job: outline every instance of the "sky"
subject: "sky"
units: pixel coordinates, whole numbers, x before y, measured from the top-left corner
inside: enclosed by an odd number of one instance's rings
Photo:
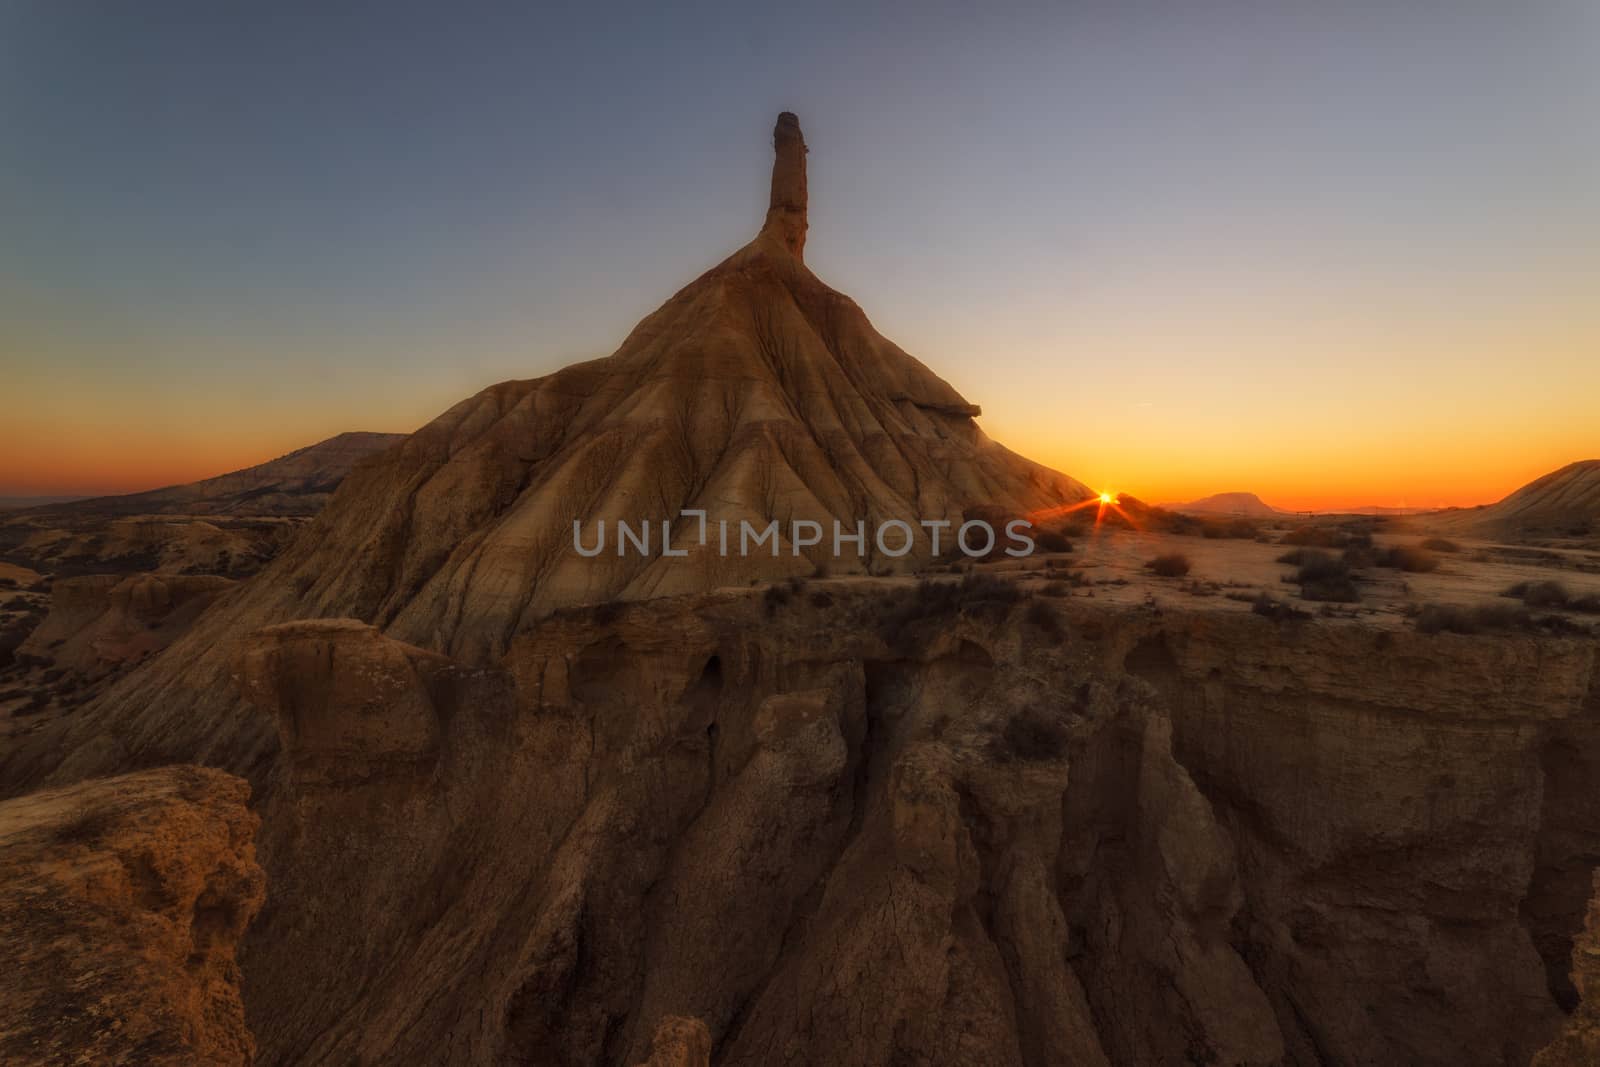
[[[125,492],[204,477],[264,460],[344,430],[410,431],[482,387],[613,352],[636,321],[755,233],[765,208],[775,113],[797,111],[810,146],[810,268],[860,303],[878,328],[980,405],[991,437],[1093,485],[1163,502],[1248,490],[1283,508],[1481,504],[1570,461],[1600,454],[1600,6],[1587,0],[1408,0],[1387,4],[1170,3],[734,5],[34,2],[7,0],[0,16],[0,495]]]

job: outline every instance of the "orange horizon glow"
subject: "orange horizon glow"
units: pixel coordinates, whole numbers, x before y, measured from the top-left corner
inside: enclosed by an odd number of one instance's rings
[[[77,426],[68,434],[21,416],[0,428],[0,496],[87,496],[127,494],[197,481],[260,464],[352,428],[371,429],[371,420],[338,420],[324,414],[273,432],[227,432],[214,427]],[[1057,458],[1047,451],[1016,450],[1080,480],[1110,482],[1092,475],[1107,469],[1123,473],[1114,482],[1134,489],[1098,491],[1085,502],[1058,509],[1064,512],[1088,505],[1114,506],[1124,492],[1150,505],[1179,504],[1225,492],[1248,492],[1284,512],[1324,512],[1363,507],[1422,508],[1474,507],[1494,503],[1534,479],[1577,460],[1595,458],[1600,448],[1563,450],[1560,445],[1520,458],[1507,457],[1490,468],[1451,469],[1437,458],[1419,466],[1422,478],[1406,470],[1356,469],[1298,473],[1258,463],[1254,472],[1209,476],[1186,463],[1163,470],[1157,457],[1142,457],[1143,477],[1134,477],[1135,464],[1098,447],[1086,480],[1070,455]],[[51,440],[48,451],[37,446],[43,439]]]

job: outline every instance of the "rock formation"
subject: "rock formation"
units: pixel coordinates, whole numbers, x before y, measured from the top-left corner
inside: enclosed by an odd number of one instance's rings
[[[1588,902],[1557,891],[1600,842],[1581,776],[1560,767],[1600,756],[1586,723],[1600,708],[1600,679],[1592,641],[1382,634],[1348,623],[1275,624],[1256,616],[1110,609],[1082,599],[1028,609],[999,583],[933,591],[828,581],[779,605],[745,592],[658,599],[606,612],[568,612],[526,629],[494,670],[458,664],[350,621],[279,625],[241,650],[238,679],[282,733],[281,787],[267,799],[265,842],[276,905],[250,938],[247,1007],[266,1062],[638,1063],[660,1049],[662,1019],[702,1022],[719,1064],[1039,1063],[1522,1064],[1561,1029],[1550,973],[1565,970]]]
[[[1015,455],[989,439],[973,421],[978,409],[922,364],[877,333],[855,302],[824,285],[798,258],[806,232],[805,145],[792,115],[776,126],[772,205],[759,235],[640,322],[612,357],[569,367],[541,379],[502,383],[458,404],[399,445],[354,468],[320,516],[264,571],[157,659],[66,723],[35,730],[11,752],[0,752],[0,779],[36,784],[65,757],[76,774],[191,760],[215,761],[260,779],[276,745],[271,726],[239,704],[230,676],[229,645],[259,628],[297,618],[348,617],[374,624],[395,638],[476,665],[493,663],[521,631],[554,610],[577,604],[695,592],[827,569],[838,574],[908,570],[928,561],[933,543],[919,521],[946,522],[943,549],[968,514],[1021,515],[1089,497],[1083,484]],[[769,547],[722,556],[716,532],[722,523],[779,528]],[[911,523],[917,540],[906,557],[891,558],[878,551],[872,531],[889,518]],[[574,522],[593,532],[608,523],[606,551],[592,559],[574,551]],[[618,552],[617,520],[650,533],[652,553]],[[866,530],[860,556],[846,543],[834,557],[834,521],[845,531]],[[796,521],[816,523],[820,542],[798,547],[791,538]],[[663,522],[686,557],[660,552]],[[683,510],[704,510],[707,544],[696,543],[701,521]]]
[[[0,941],[7,957],[0,975],[0,1061],[10,1064],[104,1063],[245,1065],[253,1062],[255,1042],[244,1022],[235,952],[243,932],[263,901],[263,876],[255,861],[252,839],[259,820],[245,809],[249,789],[242,781],[212,769],[173,767],[37,793],[0,803]]]
[[[1600,1062],[1600,878],[1596,878],[1582,931],[1573,941],[1571,979],[1575,992],[1581,999],[1559,1038],[1533,1057],[1532,1067],[1587,1067]]]
[[[778,555],[726,560],[694,543],[694,519],[831,523],[1025,513],[1082,499],[1084,486],[1016,457],[984,437],[965,398],[874,331],[860,310],[805,268],[805,144],[790,118],[779,121],[772,204],[760,235],[644,319],[612,357],[483,391],[345,479],[328,508],[268,570],[215,602],[184,635],[94,701],[0,746],[0,793],[175,760],[207,762],[247,776],[257,791],[272,904],[246,937],[244,1005],[264,1063],[825,1064],[1521,1064],[1557,1038],[1579,992],[1569,977],[1599,855],[1600,672],[1592,639],[1379,631],[1355,619],[1278,622],[1246,612],[1143,609],[1084,598],[1030,600],[1003,580],[863,578],[928,558],[927,543],[903,560],[797,555],[786,531]],[[667,522],[685,557],[574,554],[571,524]],[[841,581],[772,582],[826,561]]]
[[[163,648],[185,631],[208,605],[236,583],[223,577],[142,574],[130,576],[102,575],[59,579],[52,585],[50,613],[17,651],[56,666],[89,675],[106,667],[140,659]]]
[[[772,239],[798,262],[802,262],[808,223],[808,196],[806,172],[806,155],[808,151],[801,132],[797,116],[789,112],[780,113],[774,132],[775,161],[772,178],[769,208],[761,233],[762,239]]]
[[[817,280],[800,259],[806,232],[805,144],[793,115],[777,123],[771,207],[758,238],[694,281],[636,327],[615,355],[531,381],[504,383],[456,406],[381,459],[354,472],[309,535],[288,552],[274,580],[301,592],[296,614],[349,615],[377,622],[398,637],[473,659],[500,652],[520,627],[559,606],[703,590],[773,576],[908,566],[929,557],[931,542],[919,519],[960,522],[969,509],[988,505],[1018,514],[1085,498],[1083,485],[1016,456],[988,439],[971,419],[979,411],[936,375],[876,332],[855,303]],[[834,521],[850,532],[892,518],[917,526],[916,550],[900,561],[888,558],[868,539],[863,556],[834,557]],[[779,541],[743,557],[718,552],[716,531],[720,522],[779,523]],[[618,519],[648,530],[652,551],[619,553]],[[609,531],[601,556],[586,559],[573,549],[575,521],[594,539],[602,521]],[[798,548],[791,537],[795,520],[818,523],[820,543]],[[662,523],[688,558],[663,558]],[[702,523],[683,510],[704,510],[709,544],[699,543]]]

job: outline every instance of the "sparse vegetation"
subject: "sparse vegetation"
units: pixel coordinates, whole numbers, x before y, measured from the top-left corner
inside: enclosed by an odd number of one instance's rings
[[[1014,582],[994,575],[969,573],[959,581],[923,579],[912,590],[900,590],[880,601],[884,606],[883,624],[886,635],[893,642],[905,636],[908,628],[920,620],[958,614],[999,622],[1009,614],[1012,606],[1024,596]]]
[[[1302,526],[1289,531],[1282,539],[1281,543],[1289,545],[1330,549],[1341,549],[1351,547],[1370,547],[1372,543],[1371,533],[1365,530],[1351,531],[1334,527],[1314,526]]]
[[[1458,553],[1462,547],[1457,543],[1444,538],[1432,537],[1421,542],[1420,547],[1433,552],[1448,553]]]
[[[1522,600],[1524,604],[1530,607],[1558,608],[1567,606],[1570,598],[1567,589],[1562,583],[1553,580],[1520,582],[1510,587],[1502,593],[1503,596]]]
[[[1041,530],[1036,537],[1037,545],[1040,551],[1052,553],[1067,553],[1072,551],[1072,544],[1069,538],[1062,532],[1058,530]]]
[[[1191,568],[1191,562],[1187,556],[1181,553],[1171,553],[1157,556],[1144,565],[1156,575],[1161,577],[1174,578],[1186,576]]]
[[[1415,573],[1431,572],[1439,567],[1440,562],[1436,556],[1421,546],[1400,545],[1374,551],[1373,556],[1374,565]]]
[[[1298,569],[1292,580],[1301,586],[1301,597],[1305,600],[1352,603],[1360,599],[1349,564],[1344,560],[1315,549],[1306,549],[1297,554]]]

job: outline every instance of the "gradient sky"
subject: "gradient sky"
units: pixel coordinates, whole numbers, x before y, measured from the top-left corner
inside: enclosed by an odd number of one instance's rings
[[[862,304],[877,327],[984,407],[984,429],[1013,448],[1091,483],[1160,501],[1248,489],[1281,506],[1480,503],[1571,460],[1600,455],[1600,6],[1592,2],[1327,4],[840,5],[474,5],[86,2],[0,4],[0,494],[130,491],[231,470],[347,429],[409,431],[479,388],[611,352],[638,319],[755,233],[764,210],[774,113],[796,110],[811,144],[809,265]]]

